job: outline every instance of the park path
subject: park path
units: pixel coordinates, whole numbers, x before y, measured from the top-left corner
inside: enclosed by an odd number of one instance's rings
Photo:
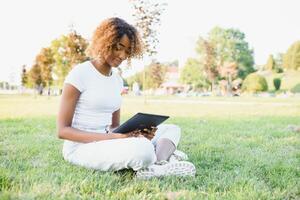
[[[196,104],[216,105],[259,105],[278,106],[291,106],[300,105],[300,102],[297,103],[293,102],[269,102],[249,101],[232,101],[212,100],[187,100],[169,99],[147,99],[146,102],[149,103],[169,103]],[[143,99],[127,99],[127,101],[134,102],[140,102],[145,100]]]

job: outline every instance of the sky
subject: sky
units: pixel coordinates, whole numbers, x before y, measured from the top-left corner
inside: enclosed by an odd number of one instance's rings
[[[199,36],[205,37],[213,27],[218,26],[225,28],[235,28],[245,33],[249,46],[254,49],[254,58],[257,65],[265,64],[270,54],[284,53],[292,43],[300,39],[300,1],[296,0],[183,0],[162,0],[167,4],[161,19],[161,25],[158,30],[159,34],[158,52],[156,56],[157,60],[163,62],[178,60],[180,65],[183,66],[187,58],[196,56],[195,45]],[[0,37],[0,81],[8,81],[16,84],[20,82],[21,67],[25,64],[29,68],[33,64],[35,57],[39,52],[41,48],[49,46],[51,41],[68,32],[72,24],[76,31],[89,40],[94,30],[102,20],[111,17],[120,17],[134,25],[132,14],[134,11],[129,0],[38,0],[1,0],[0,5],[0,22],[1,26]],[[141,61],[133,63],[131,72],[141,68]]]

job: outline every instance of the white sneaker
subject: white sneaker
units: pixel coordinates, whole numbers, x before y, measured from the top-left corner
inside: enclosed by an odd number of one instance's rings
[[[287,128],[288,131],[299,132],[300,132],[300,126],[294,125],[288,125]]]
[[[159,162],[148,167],[148,168],[137,171],[136,176],[137,178],[142,179],[147,179],[155,177],[174,176],[178,176],[182,177],[189,176],[195,176],[196,170],[195,166],[190,162],[186,161],[169,162],[165,161],[161,161]]]
[[[183,161],[187,161],[188,159],[187,153],[186,155],[184,152],[177,150],[175,150],[173,154],[170,156],[169,161],[170,162]]]

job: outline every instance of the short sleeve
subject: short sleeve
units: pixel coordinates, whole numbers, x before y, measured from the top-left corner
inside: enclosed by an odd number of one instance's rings
[[[81,70],[81,66],[75,66],[69,73],[66,77],[64,82],[66,85],[66,83],[70,84],[76,88],[81,92],[85,91],[84,90],[84,82],[83,84],[84,76],[83,78],[84,74],[84,73],[80,72],[83,70]]]

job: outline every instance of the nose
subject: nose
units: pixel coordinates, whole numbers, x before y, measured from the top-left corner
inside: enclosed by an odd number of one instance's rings
[[[127,58],[127,54],[126,51],[121,51],[119,55],[119,58],[123,60],[122,61],[126,59]]]

